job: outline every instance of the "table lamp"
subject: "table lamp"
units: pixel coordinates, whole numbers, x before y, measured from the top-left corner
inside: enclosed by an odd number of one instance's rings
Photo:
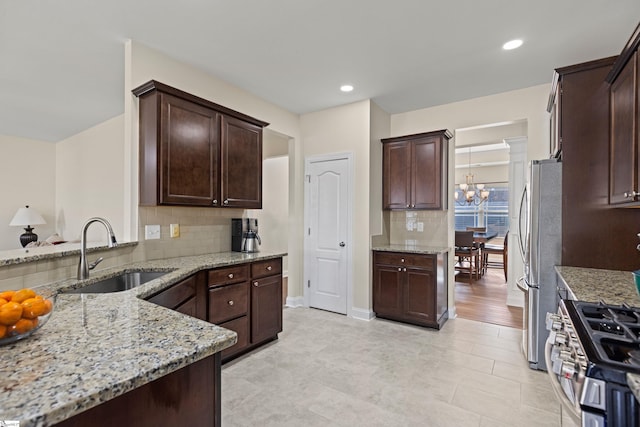
[[[23,208],[19,208],[9,225],[12,226],[20,226],[24,227],[25,233],[20,235],[20,241],[23,247],[24,247],[31,242],[36,242],[38,238],[37,234],[33,233],[33,229],[30,225],[35,225],[46,224],[46,223],[42,216],[36,211],[27,205]]]

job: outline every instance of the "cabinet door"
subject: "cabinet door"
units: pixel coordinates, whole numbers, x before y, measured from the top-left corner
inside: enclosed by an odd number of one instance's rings
[[[633,202],[639,198],[633,195],[640,190],[638,186],[638,154],[636,126],[635,121],[637,117],[636,82],[636,52],[611,85],[610,100],[611,106],[610,177],[609,203],[614,204]]]
[[[210,109],[167,94],[161,94],[160,154],[159,183],[159,204],[215,206],[219,198],[218,192],[219,184],[219,114]]]
[[[197,279],[197,275],[194,275],[147,299],[147,300],[158,305],[175,310],[184,304],[192,300],[195,305],[198,282]]]
[[[262,128],[231,117],[223,116],[222,121],[221,154],[221,191],[222,203],[224,207],[238,207],[256,209],[262,208]]]
[[[383,147],[383,209],[406,209],[410,207],[411,201],[411,146],[409,142],[395,142],[391,143],[385,143]]]
[[[406,274],[406,280],[404,290],[404,297],[405,317],[410,321],[427,325],[435,324],[436,318],[436,294],[435,278],[433,270],[420,269],[408,267]]]
[[[282,280],[280,275],[253,280],[251,284],[251,312],[250,316],[251,328],[251,344],[259,343],[268,339],[276,337],[278,333],[282,331]]]
[[[242,317],[220,324],[220,326],[233,331],[237,333],[237,343],[230,347],[229,347],[222,351],[221,357],[223,362],[231,357],[247,348],[249,344],[249,325],[248,316],[242,316]]]
[[[194,317],[198,317],[197,314],[197,308],[196,299],[197,298],[193,297],[179,305],[180,306],[175,307],[175,311]]]
[[[413,141],[413,150],[411,159],[412,163],[411,192],[411,209],[440,209],[442,206],[442,150],[440,137],[430,137],[424,139]]]
[[[403,318],[402,295],[403,281],[404,275],[401,267],[382,265],[375,265],[374,269],[373,288],[373,309],[376,314],[381,317]]]

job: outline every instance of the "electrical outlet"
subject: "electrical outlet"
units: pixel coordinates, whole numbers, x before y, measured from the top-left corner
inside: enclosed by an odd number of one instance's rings
[[[179,224],[170,224],[170,234],[171,238],[176,238],[180,236],[180,229]]]
[[[145,239],[148,240],[159,239],[161,238],[160,233],[160,225],[145,225]]]
[[[424,230],[424,223],[422,222],[417,222],[417,231],[419,232],[423,232]]]

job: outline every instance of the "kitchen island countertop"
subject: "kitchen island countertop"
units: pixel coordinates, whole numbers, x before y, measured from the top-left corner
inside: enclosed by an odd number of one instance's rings
[[[1,347],[0,382],[0,420],[18,420],[21,427],[46,426],[54,424],[220,351],[234,344],[238,340],[235,332],[143,300],[201,270],[285,256],[284,253],[259,253],[251,254],[226,252],[213,254],[134,263],[94,272],[90,278],[85,280],[68,279],[47,284],[33,289],[45,295],[57,295],[53,312],[48,322],[30,337]],[[123,271],[168,270],[166,275],[127,291],[104,294],[59,294],[62,290],[81,287],[122,272]]]
[[[559,278],[572,294],[573,299],[581,301],[596,302],[602,301],[608,304],[620,305],[625,303],[631,306],[640,306],[640,298],[636,290],[632,273],[628,271],[611,270],[577,267],[565,266],[556,266],[556,270]]]

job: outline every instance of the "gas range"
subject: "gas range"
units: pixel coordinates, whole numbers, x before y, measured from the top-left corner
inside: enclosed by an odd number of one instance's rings
[[[626,377],[627,373],[640,374],[640,308],[569,300],[562,300],[557,314],[548,314],[547,319],[547,327],[550,331],[546,346],[545,356],[556,394],[575,417],[581,419],[582,425],[605,426],[640,426],[640,406],[628,386]]]

